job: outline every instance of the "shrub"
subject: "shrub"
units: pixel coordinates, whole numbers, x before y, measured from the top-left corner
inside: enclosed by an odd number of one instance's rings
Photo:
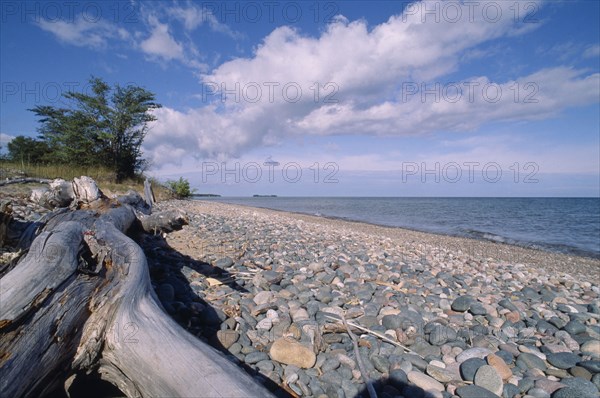
[[[179,180],[168,180],[166,183],[167,186],[173,193],[177,198],[181,199],[189,197],[196,191],[191,189],[190,190],[190,185],[188,180],[180,176]]]

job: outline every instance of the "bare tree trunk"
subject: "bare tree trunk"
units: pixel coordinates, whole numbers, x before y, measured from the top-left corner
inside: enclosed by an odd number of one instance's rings
[[[129,397],[192,396],[231,397],[270,396],[269,392],[257,383],[247,374],[215,350],[187,332],[165,313],[151,286],[146,259],[142,249],[125,234],[136,222],[136,211],[126,204],[110,209],[98,217],[98,210],[60,211],[48,220],[44,229],[34,240],[26,256],[0,280],[0,397],[42,396],[59,387],[68,379],[67,388],[77,372],[96,373],[116,386]]]

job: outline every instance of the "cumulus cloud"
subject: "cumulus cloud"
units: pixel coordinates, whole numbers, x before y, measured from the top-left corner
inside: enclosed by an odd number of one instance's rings
[[[153,57],[161,58],[168,61],[169,60],[177,59],[181,60],[184,59],[184,47],[174,39],[170,34],[168,25],[160,22],[155,16],[150,16],[148,21],[152,29],[149,37],[144,40],[140,43],[140,47],[143,52]]]
[[[238,156],[255,147],[276,144],[294,136],[351,134],[374,135],[411,135],[445,131],[472,131],[490,122],[503,120],[516,121],[549,118],[568,107],[597,102],[600,74],[562,67],[545,69],[507,81],[497,82],[486,76],[467,77],[450,85],[444,79],[458,70],[465,54],[494,39],[526,33],[531,27],[524,28],[513,19],[509,2],[492,2],[503,8],[502,19],[492,22],[480,13],[469,14],[466,8],[460,21],[424,19],[419,13],[405,12],[371,28],[366,21],[349,21],[339,16],[317,37],[311,37],[287,26],[277,28],[268,35],[249,58],[237,58],[224,63],[202,77],[203,96],[210,104],[201,108],[185,111],[163,108],[157,111],[158,120],[146,140],[146,150],[158,164],[171,161],[170,151],[179,151],[204,157]],[[435,2],[418,3],[430,9]],[[424,90],[434,90],[437,94],[422,95]],[[215,91],[213,96],[205,96],[207,91]],[[317,97],[315,82],[320,89]]]
[[[104,20],[94,21],[79,16],[71,22],[61,20],[51,21],[42,19],[36,24],[42,29],[53,34],[58,40],[67,44],[83,47],[88,47],[96,49],[102,49],[107,47],[108,40],[112,39],[127,40],[130,36],[127,30],[120,28],[114,24]]]

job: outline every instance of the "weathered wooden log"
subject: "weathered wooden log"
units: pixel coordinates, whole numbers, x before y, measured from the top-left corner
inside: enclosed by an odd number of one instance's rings
[[[103,193],[98,187],[95,181],[91,177],[83,176],[79,178],[74,178],[72,185],[74,197],[83,202],[88,203],[92,202],[104,197]]]
[[[155,203],[155,198],[154,193],[152,189],[151,182],[146,178],[144,182],[144,198],[147,205],[148,205],[151,210]]]
[[[14,179],[10,179],[0,180],[0,186],[3,186],[12,184],[33,183],[47,184],[48,183],[53,180],[38,178],[12,178]]]
[[[188,224],[188,217],[182,210],[175,209],[146,216],[141,216],[140,221],[145,232],[151,233],[170,232],[181,229],[182,226]]]
[[[151,208],[147,205],[145,201],[136,191],[130,190],[124,195],[117,197],[116,200],[119,204],[123,205],[127,205],[131,206],[136,209],[137,212],[148,216],[151,212]]]
[[[136,210],[126,204],[110,209],[99,216],[97,210],[58,211],[47,221],[43,230],[34,240],[26,256],[0,279],[0,396],[20,397],[43,396],[64,385],[68,387],[77,373],[92,373],[113,384],[129,397],[192,396],[231,397],[270,396],[269,392],[243,371],[217,351],[187,332],[165,313],[151,286],[146,259],[142,249],[124,233],[136,222]]]
[[[8,228],[10,223],[12,219],[12,209],[10,201],[2,201],[0,204],[0,246],[4,245],[7,238]]]

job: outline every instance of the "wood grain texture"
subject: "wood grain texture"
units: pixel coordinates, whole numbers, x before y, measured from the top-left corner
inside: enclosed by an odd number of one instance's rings
[[[118,204],[104,211],[94,210],[56,211],[46,220],[44,227],[38,230],[26,256],[0,279],[0,396],[13,397],[43,396],[55,389],[69,386],[79,372],[94,373],[116,386],[129,397],[187,396],[202,397],[267,397],[272,395],[250,376],[214,349],[187,332],[165,313],[151,286],[146,258],[141,248],[125,233],[138,224],[139,211],[128,204]],[[170,220],[173,215],[163,215],[162,220]]]

